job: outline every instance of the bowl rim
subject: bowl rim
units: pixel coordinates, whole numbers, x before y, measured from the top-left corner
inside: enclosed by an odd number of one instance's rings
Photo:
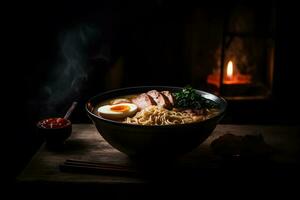
[[[95,114],[89,110],[88,105],[91,100],[97,98],[97,97],[106,95],[121,91],[148,88],[163,88],[168,89],[166,88],[173,89],[183,89],[184,87],[173,86],[155,85],[146,85],[142,86],[124,87],[121,88],[115,89],[114,89],[103,92],[91,97],[85,104],[85,109],[89,115],[91,115],[96,118],[101,120],[112,124],[125,126],[130,127],[135,127],[146,128],[144,127],[151,128],[167,128],[174,127],[174,128],[190,126],[204,123],[213,119],[221,116],[225,114],[225,112],[227,109],[228,104],[225,98],[222,97],[212,93],[194,88],[196,91],[206,95],[213,96],[222,101],[224,105],[221,110],[218,114],[206,120],[202,121],[184,124],[180,124],[160,125],[148,125],[130,124],[101,117]]]

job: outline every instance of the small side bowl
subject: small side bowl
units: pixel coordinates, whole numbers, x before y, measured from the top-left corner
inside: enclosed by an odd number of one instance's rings
[[[62,118],[49,118],[41,120],[37,123],[38,134],[40,134],[45,140],[46,141],[46,145],[51,148],[61,147],[64,143],[70,136],[72,132],[72,124],[70,120]],[[54,121],[55,123],[51,125],[51,121]],[[61,123],[56,123],[59,121]]]

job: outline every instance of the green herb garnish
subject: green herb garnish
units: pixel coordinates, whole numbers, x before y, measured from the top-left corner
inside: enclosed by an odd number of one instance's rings
[[[173,93],[173,94],[175,98],[175,107],[180,108],[199,109],[204,108],[213,107],[212,102],[204,98],[199,94],[197,93],[195,89],[194,90],[191,86],[187,86],[179,92]]]
[[[175,93],[174,92],[175,102],[175,107],[182,108],[192,108],[199,109],[203,106],[201,106],[202,99],[201,95],[197,94],[195,90],[190,86],[187,86],[179,92]]]

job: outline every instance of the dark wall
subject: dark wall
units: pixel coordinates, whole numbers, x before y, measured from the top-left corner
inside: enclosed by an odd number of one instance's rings
[[[9,126],[10,150],[14,153],[13,162],[15,163],[12,174],[16,174],[24,165],[42,141],[35,133],[35,124],[37,120],[50,115],[63,115],[74,99],[79,101],[79,105],[71,119],[75,122],[89,122],[84,112],[83,106],[85,101],[93,95],[115,87],[158,84],[183,86],[191,82],[190,71],[184,66],[185,60],[183,49],[184,41],[180,39],[184,33],[183,28],[191,10],[196,6],[205,6],[222,8],[223,3],[216,1],[203,5],[192,3],[173,3],[173,1],[150,1],[142,3],[133,1],[125,3],[121,1],[100,1],[80,3],[68,2],[58,3],[44,2],[38,3],[24,3],[11,6],[5,17],[7,27],[5,28],[8,57],[8,61],[3,67],[3,94],[6,116],[9,120],[5,125]],[[228,118],[223,122],[234,123],[279,123],[294,124],[299,122],[299,117],[288,114],[290,109],[299,110],[299,106],[294,104],[297,100],[298,82],[299,78],[297,73],[299,65],[297,51],[299,37],[295,26],[298,13],[294,11],[293,6],[283,2],[279,2],[277,42],[274,94],[273,99],[267,102],[245,103],[229,106]],[[85,71],[79,73],[86,74],[73,81],[71,76],[67,75],[70,79],[65,79],[61,82],[56,81],[60,76],[59,70],[63,71],[64,61],[69,55],[74,56],[79,63],[84,63]],[[52,101],[50,109],[48,100],[56,96],[61,96],[64,92],[56,93],[61,83],[66,83],[72,91],[58,101]],[[77,41],[82,50],[77,52],[71,46],[67,54],[63,55],[63,40],[70,36],[70,43]],[[121,77],[114,70],[121,66],[122,73]],[[243,115],[242,110],[252,111],[248,117]],[[71,68],[70,74],[75,73],[76,69]],[[79,34],[71,36],[75,29]],[[89,41],[89,35],[96,40]]]

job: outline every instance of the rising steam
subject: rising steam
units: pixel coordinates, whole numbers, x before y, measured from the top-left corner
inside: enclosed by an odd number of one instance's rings
[[[76,100],[75,99],[79,98],[81,89],[83,85],[88,79],[88,74],[89,70],[88,68],[89,50],[93,42],[101,35],[97,29],[93,27],[85,25],[80,25],[80,26],[66,31],[62,33],[59,38],[60,46],[59,58],[57,64],[51,68],[51,71],[47,73],[49,73],[49,78],[46,84],[42,89],[42,94],[45,100],[45,104],[48,112],[55,112],[56,108],[61,104],[70,99]]]

